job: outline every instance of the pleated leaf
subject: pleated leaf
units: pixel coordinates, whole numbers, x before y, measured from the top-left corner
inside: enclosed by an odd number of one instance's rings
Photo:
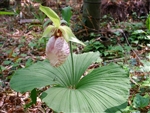
[[[99,55],[98,51],[97,53],[89,52],[91,53],[86,53],[78,55],[75,54],[73,55],[74,59],[74,65],[75,69],[74,74],[76,76],[73,76],[71,60],[70,55],[67,59],[65,63],[61,66],[57,68],[54,67],[50,65],[49,61],[44,61],[36,63],[33,65],[27,68],[22,69],[15,72],[15,73],[11,79],[10,84],[11,88],[19,92],[23,92],[30,91],[35,88],[38,88],[43,87],[47,85],[51,85],[56,84],[63,86],[70,87],[76,85],[78,82],[80,78],[92,62],[96,61],[99,56]]]
[[[70,113],[121,113],[121,110],[126,107],[127,103],[127,99],[129,94],[129,87],[130,87],[129,83],[128,74],[122,68],[115,64],[113,64],[95,69],[89,74],[82,78],[81,77],[89,66],[89,65],[95,61],[99,58],[99,53],[90,52],[90,53],[79,54],[77,55],[73,54],[74,66],[74,73],[72,68],[71,57],[69,56],[66,62],[61,66],[57,68],[50,66],[49,62],[45,61],[39,62],[27,68],[19,70],[15,73],[10,82],[11,88],[19,92],[31,91],[35,88],[39,88],[48,85],[55,85],[44,92],[41,96],[42,101],[46,103],[52,109],[57,112]]]
[[[75,89],[68,88],[64,87],[55,87],[51,88],[45,92],[43,94],[41,97],[46,104],[51,108],[57,112],[70,113],[119,113],[123,112],[121,110],[127,106],[127,100],[129,92],[129,87],[130,87],[129,83],[128,74],[121,68],[118,65],[112,64],[111,65],[102,67],[97,69],[96,69],[82,79],[80,81],[78,84]]]
[[[42,61],[44,62],[40,62],[36,63],[31,66],[27,68],[21,69],[16,71],[14,75],[12,77],[10,81],[10,84],[11,88],[15,90],[15,91],[22,92],[30,91],[35,88],[39,88],[43,87],[47,85],[53,84],[57,84],[56,83],[54,80],[56,76],[57,72],[54,68],[55,67],[50,66],[49,61]]]

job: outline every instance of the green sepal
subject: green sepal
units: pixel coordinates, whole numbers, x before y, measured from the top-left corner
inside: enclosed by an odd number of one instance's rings
[[[40,10],[48,16],[53,23],[55,27],[59,27],[60,25],[60,18],[59,17],[51,8],[40,5]]]

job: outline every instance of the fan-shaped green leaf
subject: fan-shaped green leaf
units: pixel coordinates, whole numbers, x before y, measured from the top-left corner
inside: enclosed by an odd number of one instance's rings
[[[44,62],[40,62],[36,63],[33,65],[27,68],[21,69],[15,72],[15,73],[11,79],[10,84],[11,88],[19,92],[23,92],[30,91],[35,88],[38,88],[43,87],[47,85],[53,84],[57,84],[56,83],[54,80],[56,76],[57,73],[55,69],[53,68],[55,67],[50,66],[49,62],[47,61],[42,61]]]
[[[73,75],[72,68],[71,57],[69,56],[65,63],[61,66],[57,68],[54,69],[57,71],[56,81],[60,84],[58,85],[69,87],[73,87],[77,84],[81,77],[84,73],[85,71],[90,65],[91,64],[99,58],[99,52],[94,52],[96,53],[90,52],[89,53],[79,54],[78,55],[74,54],[73,53],[74,65],[74,73]]]
[[[122,68],[117,65],[113,64],[111,64],[111,65],[98,68],[93,71],[82,79],[80,80],[75,89],[71,89],[70,87],[66,88],[67,87],[55,87],[51,88],[45,92],[43,94],[41,97],[46,104],[50,107],[58,112],[69,113],[118,113],[116,112],[121,113],[121,109],[125,108],[127,104],[127,100],[129,92],[129,80],[127,75],[128,75]]]
[[[11,87],[15,90],[20,92],[31,91],[32,89],[42,87],[48,85],[55,84],[55,85],[43,93],[41,97],[42,99],[49,107],[58,112],[69,113],[106,113],[120,113],[122,108],[126,107],[129,89],[129,80],[126,72],[120,67],[118,65],[112,64],[108,66],[101,67],[94,70],[90,73],[81,79],[81,77],[85,71],[89,66],[92,62],[96,61],[100,54],[91,52],[77,55],[73,54],[74,64],[74,74],[72,74],[71,57],[69,56],[66,62],[61,66],[57,68],[51,67],[48,61],[39,62],[27,68],[19,70],[15,73],[10,82]]]
[[[74,73],[75,76],[72,75],[73,72],[72,71],[71,60],[70,55],[68,58],[66,62],[61,66],[57,68],[52,67],[48,61],[39,62],[27,68],[22,69],[17,71],[16,72],[13,76],[10,82],[10,87],[19,92],[31,91],[32,89],[37,88],[43,87],[47,85],[56,84],[58,84],[62,86],[71,87],[76,85],[76,82],[77,84],[79,80],[82,75],[92,62],[96,61],[99,56],[99,55],[98,51],[97,53],[90,52],[92,53],[86,53],[78,55],[73,54],[74,60],[74,67],[76,71]]]

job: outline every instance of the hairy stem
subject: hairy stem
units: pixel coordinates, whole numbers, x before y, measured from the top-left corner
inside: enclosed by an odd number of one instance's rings
[[[72,72],[73,80],[75,76],[74,75],[74,65],[73,56],[72,43],[70,40],[70,48],[71,60],[72,68]],[[73,87],[74,87],[74,86],[73,85]]]

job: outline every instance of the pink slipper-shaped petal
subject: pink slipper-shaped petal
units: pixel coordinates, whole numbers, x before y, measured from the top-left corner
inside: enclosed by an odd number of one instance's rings
[[[63,64],[67,58],[70,52],[69,46],[68,44],[63,37],[58,37],[52,36],[49,40],[46,47],[46,56],[48,60],[49,60],[51,65],[55,67],[57,67]]]

